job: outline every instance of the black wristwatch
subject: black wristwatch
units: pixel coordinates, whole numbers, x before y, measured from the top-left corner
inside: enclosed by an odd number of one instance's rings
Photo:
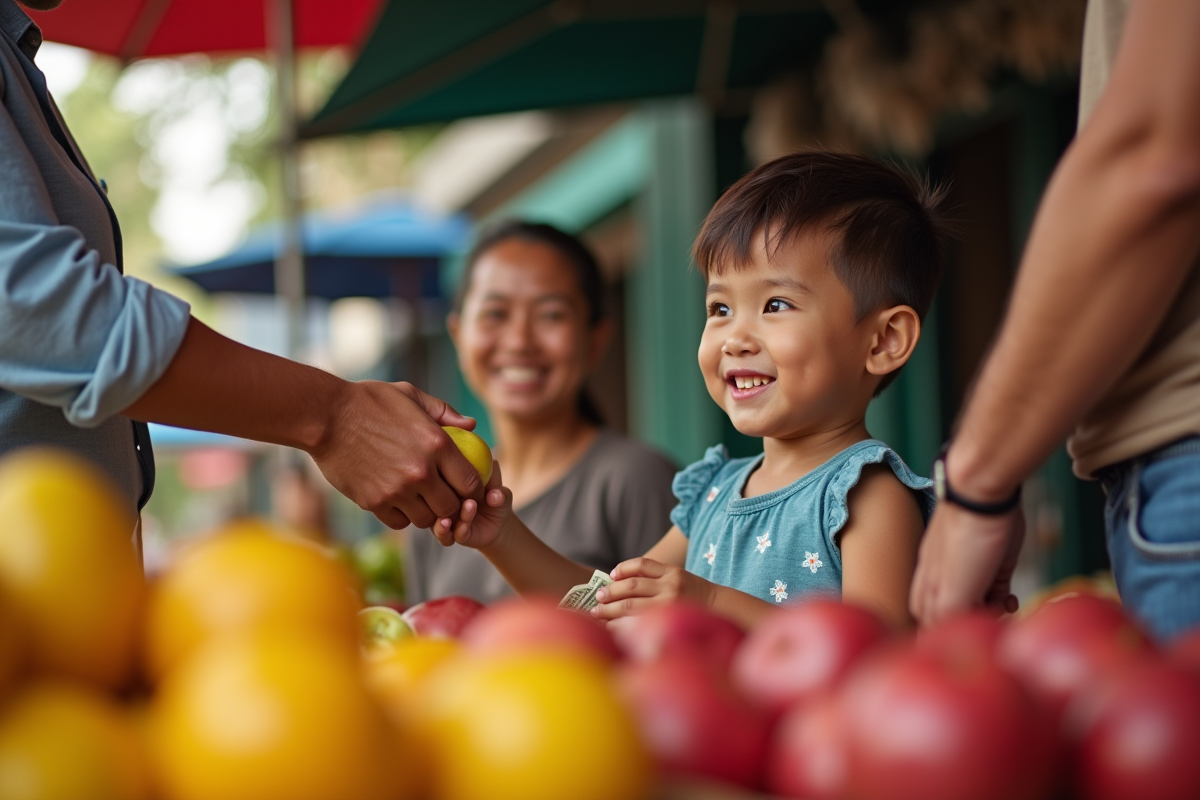
[[[979,502],[970,500],[955,493],[948,481],[945,459],[951,443],[947,441],[940,449],[933,463],[934,492],[939,502],[950,502],[973,513],[985,516],[1001,516],[1011,511],[1019,504],[1021,497],[1021,486],[1018,486],[1011,496],[999,502]]]

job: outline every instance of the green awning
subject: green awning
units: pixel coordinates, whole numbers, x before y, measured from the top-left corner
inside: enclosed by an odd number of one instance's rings
[[[473,0],[391,0],[351,71],[326,104],[300,131],[306,137],[391,128],[497,113],[699,93],[717,102],[759,86],[790,67],[811,63],[820,53],[822,42],[835,27],[824,2],[817,0]]]

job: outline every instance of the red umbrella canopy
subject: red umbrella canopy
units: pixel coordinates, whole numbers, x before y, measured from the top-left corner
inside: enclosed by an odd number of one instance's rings
[[[213,53],[267,50],[266,20],[271,0],[65,0],[59,8],[46,12],[28,11],[47,40],[85,48],[127,59],[167,56],[198,52]],[[382,0],[292,0],[296,47],[322,47],[358,44],[374,21]]]

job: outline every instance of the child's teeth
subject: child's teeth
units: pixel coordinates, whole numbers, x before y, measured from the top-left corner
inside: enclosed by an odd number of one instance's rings
[[[748,389],[768,384],[772,379],[765,377],[747,377],[735,376],[734,380],[736,388],[741,389]]]

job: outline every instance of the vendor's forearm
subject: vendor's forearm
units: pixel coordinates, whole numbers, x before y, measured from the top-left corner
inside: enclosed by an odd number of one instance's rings
[[[1053,177],[1032,230],[1005,324],[968,403],[948,464],[950,481],[961,493],[984,501],[1005,497],[1061,442],[1087,410],[1129,369],[1159,327],[1200,251],[1200,108],[1175,100],[1200,93],[1200,57],[1190,43],[1190,26],[1200,25],[1200,5],[1181,1],[1134,4],[1121,53],[1104,99]]]
[[[131,418],[226,434],[313,451],[321,444],[331,416],[339,406],[339,398],[351,384],[319,369],[246,347],[213,331],[193,318],[180,348],[164,375],[123,413]]]
[[[495,542],[481,551],[519,595],[542,595],[561,598],[573,586],[587,583],[594,571],[567,558],[551,548],[535,535],[514,515],[505,525],[505,529]]]

